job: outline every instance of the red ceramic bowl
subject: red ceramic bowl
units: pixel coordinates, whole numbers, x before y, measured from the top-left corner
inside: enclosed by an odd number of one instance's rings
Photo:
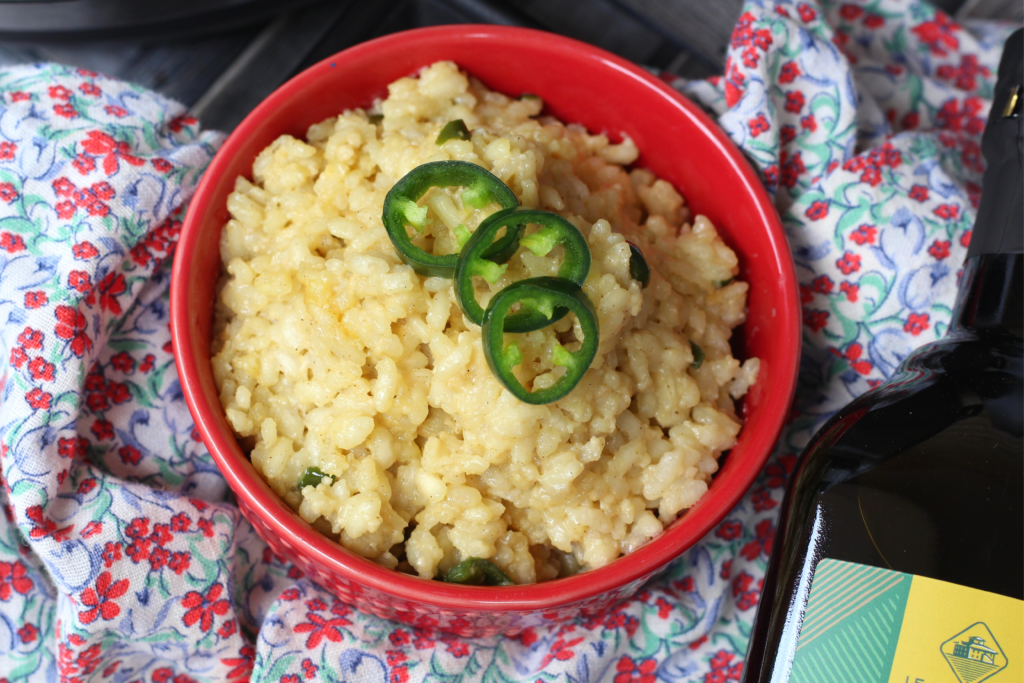
[[[462,25],[422,29],[394,34],[353,47],[306,70],[278,89],[243,121],[216,155],[191,202],[176,251],[171,290],[171,331],[183,392],[203,439],[234,492],[243,513],[275,552],[291,561],[313,579],[365,612],[422,626],[455,631],[467,636],[514,632],[525,627],[600,611],[634,592],[642,582],[709,532],[743,496],[764,464],[780,432],[794,389],[800,349],[799,309],[794,269],[779,218],[753,169],[724,133],[692,103],[635,65],[589,45],[547,33],[507,27]],[[249,177],[256,154],[283,133],[303,139],[309,125],[386,95],[386,85],[438,60],[451,60],[495,90],[514,95],[527,91],[543,97],[546,112],[618,139],[625,132],[642,152],[637,162],[678,187],[694,212],[707,215],[740,258],[741,278],[750,283],[748,319],[736,339],[745,355],[761,358],[761,376],[744,401],[745,426],[704,497],[654,541],[607,566],[569,578],[513,588],[456,586],[397,573],[353,554],[313,530],[269,489],[238,445],[220,405],[210,366],[211,315],[220,265],[218,239],[228,216],[226,200],[238,175]]]

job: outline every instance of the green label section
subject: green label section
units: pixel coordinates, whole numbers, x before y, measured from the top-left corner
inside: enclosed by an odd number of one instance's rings
[[[901,626],[913,578],[908,574],[824,558],[817,566],[792,668],[790,683],[871,683],[888,680],[900,635]]]
[[[825,558],[817,566],[798,640],[789,683],[1017,683],[1024,680],[1024,601],[930,578]]]

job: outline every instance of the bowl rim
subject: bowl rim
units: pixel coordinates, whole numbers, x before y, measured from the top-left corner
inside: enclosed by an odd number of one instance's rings
[[[726,133],[691,101],[637,65],[594,46],[544,31],[508,26],[468,24],[420,28],[391,34],[355,45],[318,62],[280,86],[241,122],[225,141],[203,175],[188,209],[174,259],[171,282],[170,325],[174,356],[184,397],[202,438],[236,498],[258,516],[268,528],[300,549],[308,562],[322,565],[355,583],[401,599],[454,610],[483,609],[495,612],[549,611],[579,603],[643,579],[693,546],[719,523],[746,494],[774,448],[795,390],[801,347],[801,325],[795,271],[780,218],[757,173]],[[484,38],[513,39],[526,48],[541,41],[545,49],[585,54],[647,86],[671,104],[712,142],[736,173],[744,190],[755,197],[759,219],[772,235],[773,259],[783,264],[782,287],[792,301],[778,303],[777,335],[792,339],[792,350],[773,373],[786,382],[774,385],[772,391],[786,401],[766,401],[761,409],[769,411],[772,427],[755,442],[763,451],[763,457],[745,459],[732,474],[732,485],[704,504],[707,496],[652,541],[604,566],[572,577],[507,588],[461,586],[423,579],[388,569],[351,552],[317,532],[270,490],[247,458],[238,459],[230,449],[235,437],[216,430],[216,411],[223,411],[219,403],[215,407],[204,401],[196,359],[191,356],[192,334],[188,310],[188,279],[201,219],[209,210],[215,179],[223,174],[251,129],[309,83],[315,83],[338,62],[415,39],[476,40]]]

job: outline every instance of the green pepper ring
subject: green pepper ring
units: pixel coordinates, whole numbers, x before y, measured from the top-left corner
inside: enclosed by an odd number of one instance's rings
[[[567,395],[580,382],[596,355],[599,343],[599,325],[594,305],[578,285],[560,278],[540,277],[518,281],[501,290],[491,300],[486,311],[482,332],[482,343],[485,359],[492,373],[512,394],[525,403],[536,405],[552,403]],[[570,352],[559,346],[556,350],[556,364],[565,366],[568,371],[551,386],[534,392],[528,391],[514,375],[513,367],[521,362],[521,355],[513,342],[507,349],[504,345],[504,322],[509,311],[514,304],[527,299],[536,299],[551,306],[559,305],[567,308],[576,315],[584,335],[580,350]]]
[[[468,319],[479,326],[483,324],[485,311],[476,300],[473,277],[482,276],[487,267],[494,268],[487,262],[502,263],[512,257],[510,253],[503,261],[486,256],[495,248],[490,244],[494,236],[502,227],[506,227],[506,235],[493,245],[504,244],[513,230],[517,237],[513,254],[521,241],[518,237],[525,225],[531,223],[540,224],[543,230],[553,230],[553,234],[546,240],[548,251],[556,244],[561,244],[564,251],[563,260],[557,276],[581,287],[588,276],[591,264],[591,252],[583,235],[572,223],[554,213],[533,209],[514,209],[496,212],[482,222],[464,246],[459,256],[454,273],[454,289],[456,300]],[[504,321],[504,332],[521,333],[541,329],[564,317],[569,312],[564,306],[546,311],[539,310],[522,310],[511,315]]]
[[[413,244],[406,229],[408,223],[419,229],[408,212],[422,210],[425,217],[425,207],[417,207],[416,202],[432,187],[464,186],[463,201],[474,208],[482,208],[493,202],[503,209],[517,208],[519,204],[515,195],[500,179],[481,167],[465,161],[449,160],[423,164],[413,169],[395,184],[385,197],[382,215],[384,226],[401,259],[421,275],[452,278],[460,254],[434,255],[426,252]],[[515,251],[509,249],[518,238],[518,233],[509,232],[488,251],[488,258],[497,259],[507,251],[506,261]]]

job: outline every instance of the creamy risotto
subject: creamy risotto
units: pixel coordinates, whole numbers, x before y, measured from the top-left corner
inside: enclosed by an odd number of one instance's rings
[[[350,550],[388,567],[432,579],[466,558],[487,558],[523,585],[604,565],[654,538],[706,492],[721,453],[734,445],[741,426],[733,405],[757,378],[758,359],[738,360],[730,352],[731,330],[744,321],[747,284],[735,279],[737,258],[704,216],[692,217],[678,191],[646,170],[624,168],[637,158],[636,147],[541,115],[542,102],[535,97],[509,98],[464,75],[453,63],[441,62],[390,85],[388,97],[368,111],[354,110],[310,127],[305,141],[282,135],[257,157],[251,181],[238,177],[221,243],[225,275],[220,290],[213,367],[226,415],[259,472],[300,516]],[[594,259],[584,289],[599,314],[600,346],[593,364],[571,394],[549,405],[528,405],[514,398],[490,372],[482,353],[480,328],[464,319],[448,279],[421,277],[400,260],[381,222],[383,198],[396,181],[422,163],[448,159],[469,161],[491,171],[513,190],[523,207],[544,209],[564,216],[585,235]],[[459,188],[432,189],[419,203],[429,208],[428,226],[416,243],[435,253],[457,252],[456,226],[475,227],[498,206],[475,209],[462,205]],[[517,373],[527,387],[553,382],[552,343],[573,335],[574,317],[568,316],[547,329],[516,336],[524,359]],[[521,248],[496,284],[478,283],[480,303],[515,280],[557,273],[557,250],[543,259]],[[653,273],[647,289],[630,277],[628,240],[640,247]],[[454,119],[464,120],[472,139],[435,143],[442,126]],[[305,471],[315,465],[327,476],[317,484],[298,487]]]

